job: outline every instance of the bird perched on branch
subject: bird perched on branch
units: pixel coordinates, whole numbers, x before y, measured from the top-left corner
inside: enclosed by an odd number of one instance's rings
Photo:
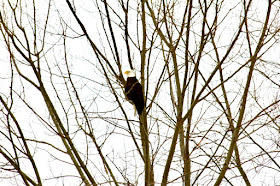
[[[142,87],[141,85],[136,78],[135,72],[132,70],[128,70],[123,73],[127,75],[127,80],[125,84],[125,93],[128,99],[134,106],[135,112],[135,116],[136,114],[136,109],[140,116],[144,108],[144,100]]]

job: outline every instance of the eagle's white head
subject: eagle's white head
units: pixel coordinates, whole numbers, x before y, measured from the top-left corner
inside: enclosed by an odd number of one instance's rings
[[[127,75],[127,77],[136,77],[136,75],[134,71],[132,70],[128,70],[123,73]]]

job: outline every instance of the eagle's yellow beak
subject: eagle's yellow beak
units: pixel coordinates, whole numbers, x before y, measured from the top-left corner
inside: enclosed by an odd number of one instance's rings
[[[128,70],[124,72],[124,74],[128,74],[130,72]]]

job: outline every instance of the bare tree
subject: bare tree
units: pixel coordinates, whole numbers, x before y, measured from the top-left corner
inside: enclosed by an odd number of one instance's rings
[[[234,185],[238,184],[255,185],[256,183],[279,184],[279,91],[279,68],[277,48],[279,44],[280,28],[279,12],[280,4],[277,0],[258,1],[247,0],[237,1],[210,0],[166,1],[131,1],[127,0],[111,1],[61,1],[37,2],[2,0],[0,12],[1,49],[0,98],[1,105],[0,136],[0,164],[4,183],[23,185],[159,185],[175,184],[190,185]],[[123,74],[125,69],[134,69],[143,88],[145,104],[145,108],[140,116],[134,117],[132,105],[127,101],[124,91],[125,78]]]

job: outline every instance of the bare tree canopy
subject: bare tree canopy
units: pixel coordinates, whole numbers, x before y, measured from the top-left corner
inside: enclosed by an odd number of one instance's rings
[[[2,0],[0,4],[0,110],[0,168],[1,174],[0,185],[164,185],[273,185],[280,185],[280,153],[279,149],[280,137],[280,96],[280,52],[280,0],[190,0],[134,1],[130,0],[52,1]],[[143,90],[145,107],[140,115],[134,115],[133,105],[129,102],[124,88],[126,80],[125,71],[134,70]]]

